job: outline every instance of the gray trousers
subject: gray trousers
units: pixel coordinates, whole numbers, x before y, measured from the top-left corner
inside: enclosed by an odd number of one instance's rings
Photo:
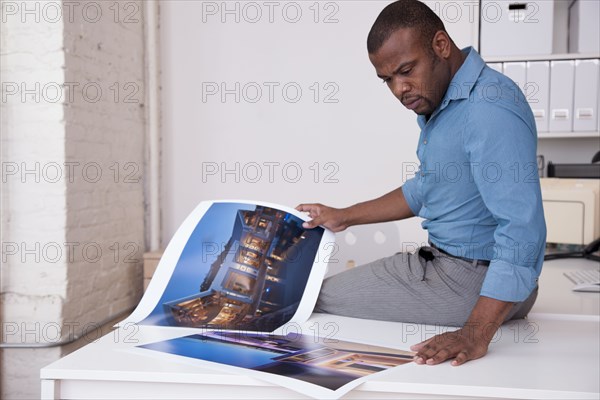
[[[314,311],[319,312],[359,318],[449,326],[463,326],[477,301],[488,267],[476,261],[468,261],[447,255],[432,247],[424,246],[414,253],[401,253],[360,266],[325,279]],[[537,287],[528,299],[513,306],[506,320],[524,318],[534,304],[537,294]]]

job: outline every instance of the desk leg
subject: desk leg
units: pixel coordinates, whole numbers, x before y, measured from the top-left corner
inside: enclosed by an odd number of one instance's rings
[[[51,400],[60,399],[60,381],[43,379],[41,381],[41,400]]]

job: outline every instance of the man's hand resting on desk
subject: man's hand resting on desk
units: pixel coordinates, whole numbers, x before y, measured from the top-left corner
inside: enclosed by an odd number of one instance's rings
[[[461,365],[470,360],[483,357],[487,352],[489,344],[495,333],[500,327],[514,303],[505,302],[486,297],[480,297],[464,327],[452,332],[441,334],[418,344],[411,346],[411,350],[416,351],[414,361],[418,364],[436,365],[449,359],[454,358],[451,364],[455,366]]]
[[[488,332],[486,338],[486,333],[478,332],[478,327],[472,327],[466,326],[456,331],[443,333],[416,345],[411,346],[411,350],[418,352],[414,359],[417,364],[424,364],[433,365],[438,364],[454,357],[454,359],[451,364],[457,366],[462,364],[469,360],[476,359],[484,356],[487,352],[491,338],[495,332]]]

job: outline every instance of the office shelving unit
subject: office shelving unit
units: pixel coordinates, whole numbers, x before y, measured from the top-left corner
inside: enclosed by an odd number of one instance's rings
[[[600,59],[600,53],[563,53],[559,54],[539,55],[500,56],[492,56],[484,57],[485,63],[527,62],[530,61],[545,61],[568,60]],[[557,132],[538,132],[538,139],[566,139],[589,138],[600,138],[600,131],[579,131]]]
[[[560,54],[539,55],[503,56],[495,56],[483,57],[487,63],[506,62],[515,62],[538,61],[572,60],[587,59],[596,59],[600,58],[600,53],[564,53]]]

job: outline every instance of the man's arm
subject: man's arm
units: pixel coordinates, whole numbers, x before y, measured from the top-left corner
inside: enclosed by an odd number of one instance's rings
[[[463,139],[472,169],[472,177],[486,207],[498,223],[493,236],[491,260],[477,303],[464,327],[455,332],[440,335],[412,347],[417,353],[415,361],[420,364],[437,364],[447,359],[455,358],[451,365],[460,365],[469,360],[485,356],[492,337],[505,319],[514,303],[524,301],[535,288],[543,261],[546,232],[536,160],[536,143],[535,122],[523,95],[519,92],[519,97],[515,98],[513,89],[503,86],[502,97],[493,102],[478,100],[477,111],[467,114]],[[488,166],[493,168],[499,173],[494,176],[488,173]]]
[[[405,198],[401,187],[400,187],[378,198],[341,209],[334,208],[319,204],[301,204],[296,207],[297,211],[308,212],[312,220],[303,224],[303,227],[307,229],[322,225],[334,232],[340,232],[351,226],[356,225],[383,222],[405,219],[414,216]]]
[[[418,351],[413,360],[418,364],[424,364],[433,365],[438,364],[453,357],[452,365],[457,366],[465,363],[466,361],[483,357],[487,352],[488,347],[495,333],[501,325],[514,303],[501,301],[487,297],[481,296],[473,309],[469,318],[463,327],[454,332],[450,332],[435,336],[429,340],[410,347],[414,351]]]

